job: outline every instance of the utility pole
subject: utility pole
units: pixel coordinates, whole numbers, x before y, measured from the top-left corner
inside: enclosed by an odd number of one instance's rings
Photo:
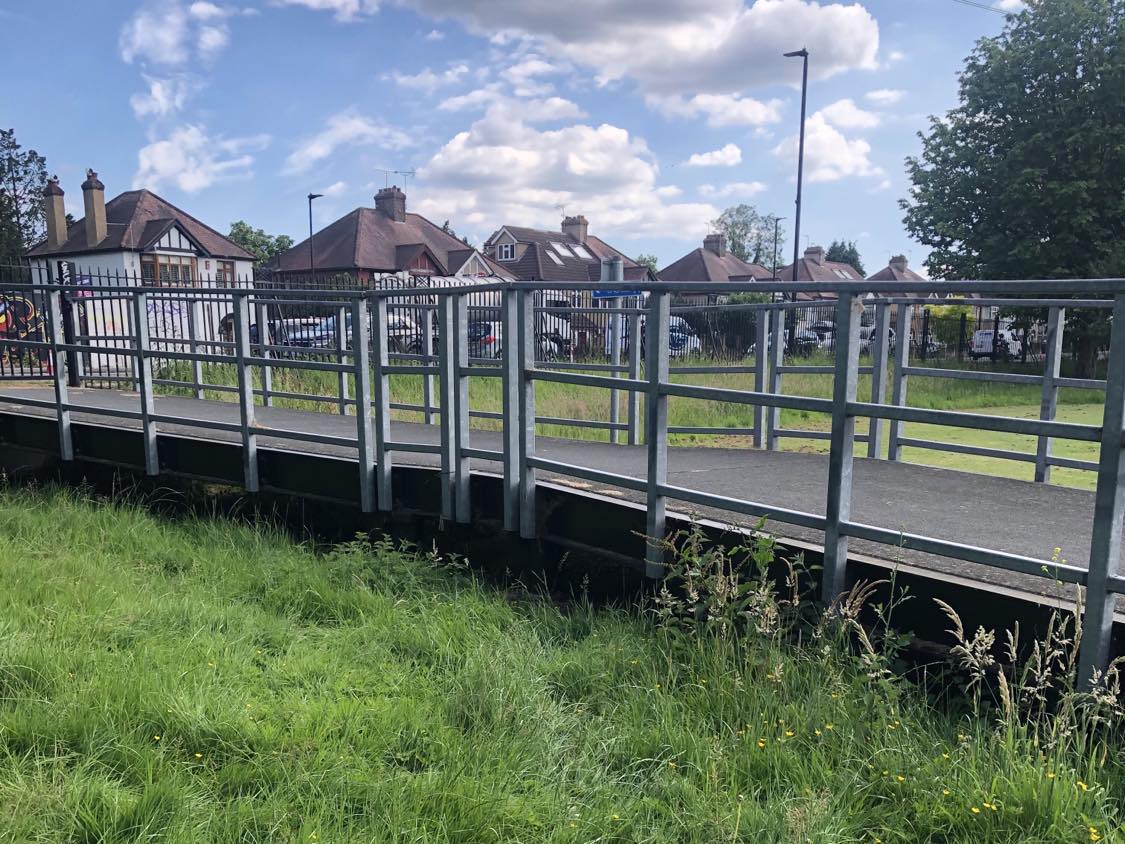
[[[803,173],[803,162],[805,138],[805,127],[807,92],[808,50],[804,47],[799,50],[785,53],[783,57],[800,57],[803,63],[798,165],[794,236],[794,255],[792,267],[792,281],[798,281],[798,267],[800,235],[801,205]],[[790,324],[789,333],[789,344],[791,349],[795,344],[796,320],[795,317]],[[796,302],[796,291],[792,295],[792,300]]]

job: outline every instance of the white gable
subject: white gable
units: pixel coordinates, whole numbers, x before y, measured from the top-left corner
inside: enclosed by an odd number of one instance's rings
[[[195,248],[191,241],[178,226],[173,225],[153,244],[151,248],[164,250],[196,252]]]

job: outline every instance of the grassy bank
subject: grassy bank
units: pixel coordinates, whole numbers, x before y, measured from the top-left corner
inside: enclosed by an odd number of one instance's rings
[[[471,576],[384,544],[357,543],[318,552],[269,529],[207,519],[159,520],[136,506],[111,506],[63,491],[0,491],[0,841],[439,842],[1007,842],[1121,840],[1122,747],[1085,729],[1049,736],[1025,718],[967,714],[957,703],[933,705],[916,689],[887,675],[882,651],[856,657],[829,635],[796,643],[777,621],[773,599],[753,598],[752,628],[736,638],[709,627],[664,623],[631,611],[557,605],[478,583]]]

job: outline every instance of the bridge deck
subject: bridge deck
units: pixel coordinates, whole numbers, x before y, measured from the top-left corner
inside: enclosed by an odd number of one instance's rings
[[[860,522],[1049,560],[1057,546],[1070,564],[1087,567],[1095,496],[1086,491],[901,463],[857,458],[854,469],[853,517]],[[821,514],[825,512],[827,455],[762,450],[694,447],[669,449],[669,484]],[[853,540],[850,547],[853,554],[986,583],[991,587],[1055,597],[1065,593],[1051,581],[900,548]],[[645,477],[645,448],[538,437],[537,453],[543,457],[635,477]],[[258,426],[344,437],[355,436],[354,417],[270,407],[256,408]],[[157,413],[192,419],[238,422],[238,408],[234,403],[164,396],[157,397]],[[96,389],[71,389],[69,401],[92,408],[139,410],[137,393]],[[354,457],[354,449],[259,435],[260,445],[280,449]],[[437,443],[439,434],[436,426],[393,422],[392,440]],[[735,525],[753,525],[748,516],[669,502],[670,509]],[[638,494],[543,473],[544,479],[623,500],[642,500]],[[205,439],[238,441],[238,434],[183,425],[159,424],[159,431]],[[820,545],[821,533],[785,524],[769,523],[769,529],[779,537]],[[74,421],[116,427],[140,427],[138,421],[75,412]],[[0,396],[53,399],[50,389],[33,387],[0,387]],[[472,447],[500,450],[500,436],[497,432],[473,430]],[[0,403],[0,413],[53,417],[50,409]],[[396,453],[396,464],[437,465],[437,455]],[[474,471],[499,471],[499,465],[474,459]]]

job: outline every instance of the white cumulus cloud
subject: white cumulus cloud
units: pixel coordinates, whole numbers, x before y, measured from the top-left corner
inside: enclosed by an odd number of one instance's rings
[[[748,182],[742,181],[725,183],[720,185],[704,184],[700,186],[699,193],[704,196],[718,198],[724,198],[734,196],[741,196],[750,197],[767,190],[767,184],[757,180]]]
[[[687,166],[695,167],[718,166],[734,166],[742,162],[741,148],[732,143],[727,143],[722,148],[702,153],[692,154],[686,162]]]
[[[230,138],[209,134],[203,126],[189,124],[176,129],[167,138],[155,141],[142,148],[138,154],[138,168],[133,180],[133,188],[149,188],[155,190],[165,183],[173,184],[184,192],[195,192],[208,187],[219,180],[252,176],[253,152],[263,149],[270,143],[270,136],[265,134]]]
[[[346,182],[342,181],[337,181],[323,188],[318,192],[325,197],[333,197],[341,195],[347,188]]]
[[[193,59],[214,59],[230,42],[229,17],[246,12],[202,0],[186,5],[178,0],[150,0],[138,10],[122,29],[119,36],[119,49],[124,62],[131,63],[138,60],[155,64],[172,66],[184,64]]]
[[[808,118],[806,129],[805,162],[807,179],[811,182],[835,181],[850,176],[882,176],[884,171],[870,160],[871,145],[863,139],[848,139],[827,120],[822,112],[818,111]],[[776,156],[791,160],[795,168],[798,149],[798,137],[794,135],[787,138],[774,148],[773,152]]]
[[[818,111],[829,123],[837,127],[846,129],[853,128],[874,128],[880,124],[880,116],[876,113],[859,108],[851,98],[845,98],[834,102]]]
[[[689,119],[702,115],[706,115],[708,125],[716,128],[744,125],[758,125],[779,122],[782,101],[776,98],[765,102],[749,97],[724,94],[697,94],[691,97],[675,95],[650,95],[645,98],[648,105],[667,116]]]
[[[658,185],[659,170],[645,142],[622,128],[608,124],[595,126],[578,123],[541,131],[519,118],[519,111],[503,106],[491,108],[467,129],[453,136],[419,171],[419,198],[414,207],[436,219],[460,219],[466,227],[482,235],[507,222],[556,229],[563,214],[584,213],[590,220],[592,233],[701,238],[719,210],[708,203],[672,202],[679,191],[674,185]]]
[[[865,94],[864,98],[878,106],[887,106],[892,105],[900,101],[905,95],[905,91],[897,89],[879,89],[870,91]]]
[[[329,11],[333,13],[337,20],[347,22],[356,20],[363,17],[375,14],[379,9],[379,0],[274,0],[281,5],[300,6],[317,11]]]
[[[415,74],[403,74],[396,70],[383,77],[391,79],[400,86],[405,88],[421,90],[431,93],[439,87],[455,84],[467,74],[469,70],[468,66],[464,64],[458,64],[441,71],[436,72],[427,67]]]
[[[299,143],[286,160],[283,171],[288,174],[305,172],[316,163],[331,156],[337,149],[348,146],[371,145],[391,149],[404,149],[412,143],[411,137],[398,128],[377,122],[354,111],[349,110],[330,116],[324,129]]]
[[[194,91],[194,84],[188,77],[155,78],[145,75],[144,79],[148,86],[148,92],[133,94],[130,98],[130,104],[136,116],[142,118],[150,116],[161,117],[180,111]]]

